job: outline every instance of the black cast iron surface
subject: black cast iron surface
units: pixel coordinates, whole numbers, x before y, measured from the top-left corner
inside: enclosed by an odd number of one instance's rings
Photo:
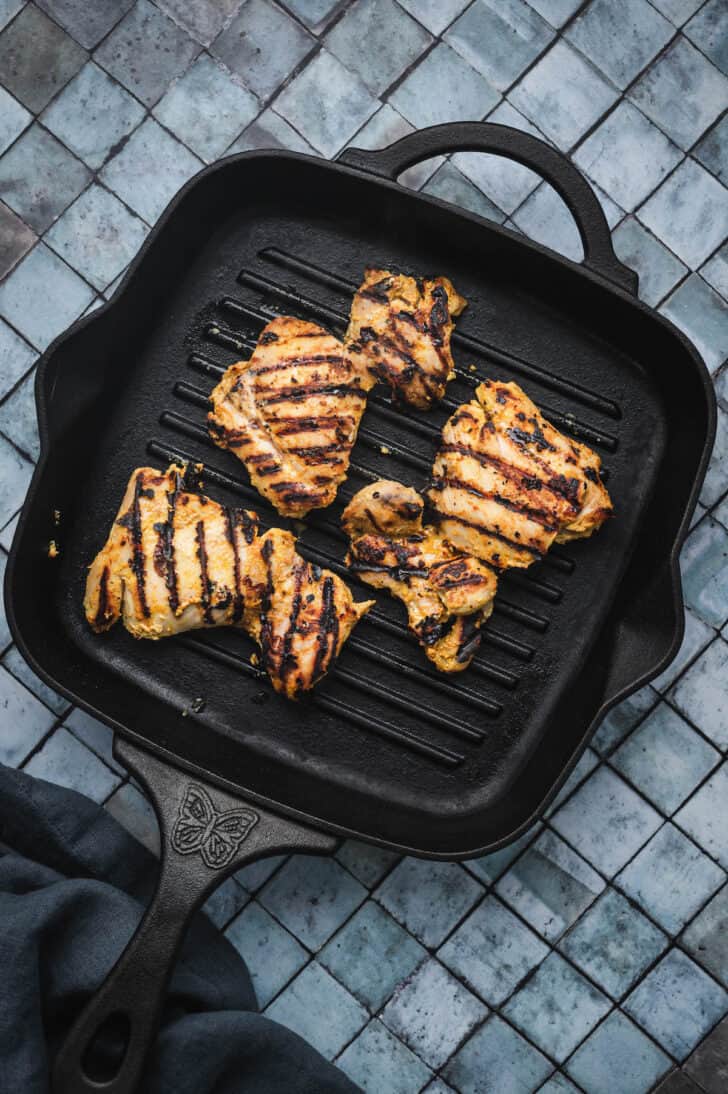
[[[456,148],[493,148],[531,165],[556,182],[580,221],[593,274],[485,221],[356,170],[288,153],[255,153],[234,157],[202,173],[175,199],[110,305],[78,324],[49,349],[38,372],[37,391],[43,451],[13,547],[7,582],[9,615],[18,644],[41,676],[121,732],[206,777],[321,826],[441,858],[470,855],[512,838],[562,782],[606,708],[659,670],[679,644],[683,618],[676,555],[702,480],[714,430],[714,398],[701,360],[677,330],[612,282],[634,289],[637,280],[614,258],[604,217],[585,183],[559,154],[515,131],[474,123],[425,130],[380,153],[349,153],[355,166],[392,177],[416,159]],[[455,679],[436,674],[407,633],[401,606],[383,595],[345,648],[337,668],[311,699],[294,705],[276,696],[248,661],[254,645],[243,635],[224,630],[194,633],[154,644],[133,640],[120,625],[104,637],[92,635],[81,610],[86,567],[105,539],[132,468],[182,457],[203,464],[204,489],[225,504],[249,504],[269,524],[286,525],[250,487],[241,463],[209,442],[204,425],[207,395],[227,364],[250,354],[260,327],[275,314],[298,313],[341,332],[364,265],[448,275],[469,302],[453,343],[458,372],[443,407],[429,414],[395,411],[379,391],[369,401],[347,481],[335,505],[306,519],[299,548],[309,559],[345,575],[339,512],[353,492],[376,476],[396,478],[420,488],[426,483],[441,425],[483,376],[517,380],[558,427],[592,446],[602,455],[617,515],[594,539],[563,546],[526,572],[504,578],[474,665]],[[47,558],[50,539],[59,541],[60,558]]]

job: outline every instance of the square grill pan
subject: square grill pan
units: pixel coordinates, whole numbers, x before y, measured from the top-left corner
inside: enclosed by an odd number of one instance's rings
[[[49,348],[38,370],[37,391],[42,453],[13,547],[7,582],[9,618],[21,649],[40,676],[128,738],[213,782],[322,828],[432,857],[468,857],[512,839],[555,793],[609,706],[658,673],[680,644],[683,614],[676,556],[702,481],[715,427],[712,388],[699,356],[678,330],[635,299],[636,277],[616,260],[602,211],[585,181],[562,156],[533,138],[503,127],[467,122],[419,132],[378,153],[350,151],[336,164],[283,152],[245,153],[206,169],[179,192],[109,304],[75,325]],[[443,422],[484,377],[517,380],[558,428],[593,447],[602,457],[617,515],[593,539],[561,546],[525,572],[505,575],[473,666],[455,678],[435,673],[406,628],[403,607],[383,594],[347,644],[335,669],[312,697],[295,705],[275,695],[249,661],[254,645],[244,634],[223,629],[184,635],[155,644],[133,640],[120,625],[103,637],[92,635],[81,610],[86,567],[105,540],[132,468],[184,458],[203,465],[204,490],[223,503],[256,508],[265,526],[288,526],[250,486],[243,464],[211,443],[205,427],[208,394],[228,364],[250,354],[262,325],[279,313],[303,316],[342,334],[352,295],[367,265],[448,276],[469,302],[452,341],[458,371],[442,406],[429,414],[395,410],[379,388],[370,397],[346,481],[334,506],[311,514],[300,531],[300,553],[346,578],[360,599],[373,594],[342,566],[346,543],[338,523],[343,506],[358,488],[377,477],[396,478],[421,490],[426,484]],[[492,151],[527,164],[553,184],[574,213],[585,245],[585,265],[574,264],[498,226],[398,186],[394,179],[410,164],[445,151]],[[60,558],[47,558],[51,538],[60,544]]]

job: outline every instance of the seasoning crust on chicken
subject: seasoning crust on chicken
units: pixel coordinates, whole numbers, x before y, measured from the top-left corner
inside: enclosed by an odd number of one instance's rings
[[[84,603],[87,620],[96,633],[108,630],[120,619],[135,638],[157,639],[197,628],[227,625],[239,626],[260,644],[262,662],[276,691],[295,699],[315,685],[334,662],[354,626],[374,602],[355,603],[347,585],[337,576],[307,563],[296,551],[292,534],[275,528],[260,536],[257,515],[244,509],[224,507],[213,500],[185,489],[183,472],[173,465],[164,473],[146,466],[133,471],[109,537],[88,570]]]
[[[427,656],[441,672],[458,672],[468,667],[480,643],[479,628],[491,613],[497,585],[496,575],[480,562],[450,546],[435,529],[422,524],[424,501],[416,491],[395,481],[380,480],[358,491],[342,515],[342,525],[351,541],[347,562],[351,570],[372,587],[386,589],[405,604],[410,628],[422,645]]]
[[[353,300],[345,343],[348,354],[361,375],[363,384],[370,389],[378,380],[391,386],[393,401],[427,410],[443,397],[447,383],[454,373],[450,344],[454,318],[466,307],[467,301],[457,293],[446,276],[420,279],[382,269],[369,268]]]
[[[313,509],[328,506],[334,500],[339,484],[346,478],[351,453],[366,401],[366,390],[339,340],[318,325],[285,315],[266,324],[251,359],[231,365],[211,394],[213,408],[208,417],[210,435],[219,446],[231,450],[245,465],[255,488],[284,516],[300,518]]]
[[[459,407],[443,427],[441,444],[434,463],[432,481],[427,496],[439,531],[455,548],[474,555],[498,571],[513,567],[527,567],[543,556],[553,543],[592,535],[612,513],[612,503],[600,477],[601,460],[592,450],[556,431],[516,383],[486,381],[477,387],[474,400]]]

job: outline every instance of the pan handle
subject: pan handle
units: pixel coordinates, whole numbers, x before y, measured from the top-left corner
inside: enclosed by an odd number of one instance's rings
[[[140,779],[151,797],[161,829],[161,860],[156,892],[138,928],[110,974],[73,1025],[53,1064],[52,1094],[132,1094],[140,1089],[144,1066],[157,1031],[168,981],[190,918],[211,891],[242,864],[264,857],[287,852],[329,854],[339,845],[337,839],[281,817],[211,786],[116,738],[114,755]]]
[[[337,159],[344,164],[395,181],[404,170],[424,160],[443,154],[467,151],[477,151],[499,155],[516,161],[536,172],[555,189],[571,211],[579,231],[584,249],[584,266],[634,295],[638,291],[638,277],[636,272],[622,263],[617,257],[613,248],[610,230],[600,204],[592,189],[583,176],[565,155],[545,142],[529,134],[508,126],[485,122],[456,122],[417,130],[383,149],[371,150],[352,148],[344,150]]]

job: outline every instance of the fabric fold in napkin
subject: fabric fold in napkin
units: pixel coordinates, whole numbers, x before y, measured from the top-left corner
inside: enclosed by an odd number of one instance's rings
[[[0,1071],[2,1089],[30,1094],[50,1094],[50,1065],[65,1033],[85,1002],[106,976],[133,933],[152,894],[158,862],[101,807],[80,795],[0,765]],[[250,976],[238,953],[201,913],[192,923],[171,980],[161,1027],[142,1086],[143,1094],[343,1094],[356,1094],[357,1087],[294,1033],[259,1014]]]

